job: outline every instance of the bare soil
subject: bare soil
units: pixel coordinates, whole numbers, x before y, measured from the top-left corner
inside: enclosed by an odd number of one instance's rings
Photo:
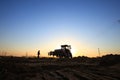
[[[44,58],[40,59],[24,58],[13,58],[15,57],[4,58],[0,57],[0,80],[120,80],[120,63],[108,66],[101,66],[97,61],[93,63],[84,61],[83,62],[79,61],[82,59],[60,59]]]

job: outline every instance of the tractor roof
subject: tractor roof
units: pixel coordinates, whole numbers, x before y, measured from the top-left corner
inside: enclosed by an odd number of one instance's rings
[[[61,47],[69,47],[69,45],[61,45]]]

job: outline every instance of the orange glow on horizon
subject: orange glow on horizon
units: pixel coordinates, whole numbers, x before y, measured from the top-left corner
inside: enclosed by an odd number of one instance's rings
[[[21,47],[20,46],[18,50],[17,48],[10,51],[7,51],[6,49],[7,55],[20,56],[29,56],[27,57],[32,56],[37,56],[37,51],[40,50],[40,56],[43,57],[49,57],[48,54],[48,52],[53,51],[55,50],[53,49],[60,49],[61,47],[61,45],[68,44],[66,45],[71,45],[71,50],[73,57],[82,56],[94,57],[98,56],[97,48],[93,46],[90,45],[92,44],[85,43],[81,43],[81,41],[74,40],[76,39],[74,38],[56,38],[58,39],[54,39],[54,40],[47,43],[40,45],[42,44],[38,43],[35,45],[34,43],[34,46],[29,46]]]

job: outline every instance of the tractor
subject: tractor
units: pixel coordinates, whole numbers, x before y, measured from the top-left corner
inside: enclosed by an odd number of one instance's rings
[[[53,58],[55,56],[59,58],[72,58],[72,54],[70,48],[71,50],[71,46],[69,45],[61,45],[61,49],[55,49],[54,51],[50,51],[48,54],[50,57],[52,54]]]

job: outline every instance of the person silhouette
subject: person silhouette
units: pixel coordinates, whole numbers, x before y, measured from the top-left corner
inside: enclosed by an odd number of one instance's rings
[[[39,59],[40,51],[39,49],[37,55],[38,57]]]

